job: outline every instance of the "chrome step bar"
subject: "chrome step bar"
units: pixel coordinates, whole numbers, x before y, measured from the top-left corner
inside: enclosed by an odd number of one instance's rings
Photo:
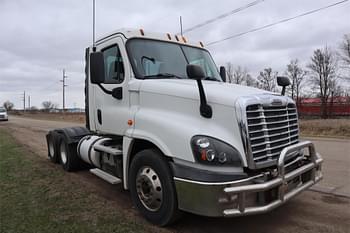
[[[90,169],[90,172],[95,175],[106,181],[111,184],[117,184],[121,183],[121,179],[118,178],[103,171],[103,170],[96,168],[92,169]]]

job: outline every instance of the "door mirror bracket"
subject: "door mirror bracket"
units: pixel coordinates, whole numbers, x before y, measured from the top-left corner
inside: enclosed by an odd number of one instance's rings
[[[210,105],[208,105],[206,98],[205,92],[203,87],[202,80],[205,76],[205,75],[202,68],[200,66],[196,65],[189,64],[188,66],[187,64],[186,70],[188,77],[197,81],[198,89],[199,89],[200,101],[200,115],[206,118],[211,118],[212,116],[212,109]]]

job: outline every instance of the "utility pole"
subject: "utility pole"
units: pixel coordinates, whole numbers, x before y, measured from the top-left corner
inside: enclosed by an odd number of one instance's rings
[[[28,109],[30,110],[31,109],[31,105],[30,100],[31,102],[30,95],[28,95]]]
[[[62,82],[62,89],[63,93],[62,97],[63,99],[62,103],[63,101],[63,106],[62,110],[64,113],[65,109],[65,88],[67,85],[65,84],[65,80],[67,77],[65,73],[65,69],[63,69],[63,75],[62,80],[59,81]]]
[[[25,112],[26,106],[25,108],[26,104],[25,106],[26,99],[26,95],[24,90],[22,99],[23,101],[23,112]]]

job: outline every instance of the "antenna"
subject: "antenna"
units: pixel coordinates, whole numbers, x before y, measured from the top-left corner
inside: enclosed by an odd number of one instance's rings
[[[93,52],[97,51],[96,50],[95,34],[95,27],[96,27],[95,22],[96,18],[95,20],[96,16],[94,15],[96,15],[95,11],[96,5],[95,7],[96,3],[95,5],[95,0],[93,0],[93,36],[92,34],[93,38]]]
[[[180,16],[180,30],[181,36],[183,36],[183,32],[182,21],[182,16]]]

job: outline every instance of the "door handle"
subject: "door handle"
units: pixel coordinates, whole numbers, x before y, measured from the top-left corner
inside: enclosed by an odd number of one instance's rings
[[[102,113],[100,109],[98,109],[97,112],[97,116],[99,124],[102,125]]]

